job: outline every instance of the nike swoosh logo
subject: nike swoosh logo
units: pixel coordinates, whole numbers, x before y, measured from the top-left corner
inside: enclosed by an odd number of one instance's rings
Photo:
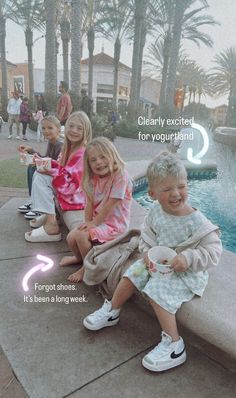
[[[177,354],[174,352],[171,353],[171,358],[174,359],[178,358],[179,357],[184,353],[185,349],[184,347],[183,351]]]
[[[108,320],[108,322],[111,321],[113,321],[119,318],[119,315],[115,318],[110,317]]]

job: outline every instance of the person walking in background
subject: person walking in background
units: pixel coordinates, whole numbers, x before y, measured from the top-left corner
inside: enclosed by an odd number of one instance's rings
[[[22,139],[26,141],[27,140],[26,136],[26,132],[27,126],[30,121],[31,112],[30,111],[28,102],[28,98],[26,97],[24,97],[22,102],[20,106],[20,121],[22,124]]]
[[[14,122],[16,124],[17,132],[16,138],[19,139],[20,139],[20,118],[19,120],[20,114],[20,106],[22,102],[20,98],[19,99],[19,94],[17,91],[13,91],[15,92],[12,92],[13,97],[9,100],[7,108],[7,110],[9,117],[9,134],[8,139],[12,139],[13,131],[13,126]]]
[[[81,96],[82,96],[81,100],[80,109],[86,113],[90,120],[91,118],[92,104],[92,100],[89,98],[85,89],[82,89],[81,92]]]
[[[61,126],[65,126],[65,124],[72,111],[72,105],[70,96],[68,92],[68,85],[65,81],[61,81],[59,87],[59,91],[61,94],[61,95],[57,104],[57,108],[56,110],[57,116],[61,124]]]

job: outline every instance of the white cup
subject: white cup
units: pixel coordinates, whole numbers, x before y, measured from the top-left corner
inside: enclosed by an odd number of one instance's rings
[[[152,247],[148,252],[149,265],[149,269],[150,275],[154,277],[159,274],[165,275],[166,276],[170,276],[174,271],[172,267],[169,264],[171,261],[177,254],[175,251],[167,247],[163,246],[155,246],[157,247]],[[164,261],[168,263],[166,265]]]
[[[33,159],[34,155],[29,154],[25,152],[20,152],[20,163],[27,166],[31,164],[34,164]]]
[[[51,158],[47,157],[43,157],[45,158],[35,158],[35,160],[36,166],[38,171],[50,170],[51,168]]]
[[[29,154],[27,152],[26,157],[26,163],[24,164],[29,165],[34,164],[33,160],[34,156],[35,155]]]

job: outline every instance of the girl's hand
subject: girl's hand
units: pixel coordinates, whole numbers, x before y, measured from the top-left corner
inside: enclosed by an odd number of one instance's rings
[[[20,153],[21,152],[27,153],[33,149],[29,146],[24,145],[20,145],[17,149]]]
[[[175,256],[170,263],[174,270],[174,271],[179,272],[185,272],[189,267],[185,258],[183,255],[179,254],[180,255]]]
[[[97,226],[93,221],[89,221],[81,224],[80,225],[78,228],[80,230],[87,231],[91,228],[93,228]]]

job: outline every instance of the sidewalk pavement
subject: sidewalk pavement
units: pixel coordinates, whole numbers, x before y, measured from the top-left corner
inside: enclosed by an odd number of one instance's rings
[[[3,350],[0,354],[0,396],[4,398],[82,398],[94,397],[103,398],[136,398],[173,397],[188,398],[191,394],[194,398],[223,397],[231,398],[235,397],[236,386],[235,375],[224,368],[187,343],[188,360],[185,365],[162,374],[154,374],[141,367],[141,359],[159,339],[160,329],[156,321],[148,313],[144,312],[131,301],[124,308],[119,326],[93,333],[85,330],[82,324],[83,317],[98,308],[102,302],[101,297],[96,295],[95,290],[83,284],[77,285],[70,284],[67,280],[67,276],[74,271],[74,267],[61,268],[57,267],[59,260],[68,250],[65,241],[38,245],[25,242],[23,236],[28,227],[27,221],[16,211],[17,207],[24,202],[27,192],[11,189],[0,189],[1,203],[5,203],[0,210],[0,227],[3,232],[0,244],[1,259],[0,263],[2,286],[0,291],[1,315],[0,337]],[[35,256],[39,252],[52,258],[55,262],[54,270],[46,275],[39,275],[33,279],[42,285],[52,286],[50,293],[33,289],[30,293],[31,297],[36,297],[33,303],[27,302],[29,295],[23,294],[21,286],[22,277],[29,268],[37,263]],[[137,142],[118,139],[116,144],[128,154],[138,159],[144,148],[136,149]],[[86,298],[85,302],[65,304],[68,297]],[[6,148],[8,141],[1,137],[2,143]],[[63,290],[69,286],[74,286],[75,290]],[[150,146],[146,151],[152,151]],[[49,302],[42,302],[48,298]],[[36,302],[41,297],[42,301]]]

